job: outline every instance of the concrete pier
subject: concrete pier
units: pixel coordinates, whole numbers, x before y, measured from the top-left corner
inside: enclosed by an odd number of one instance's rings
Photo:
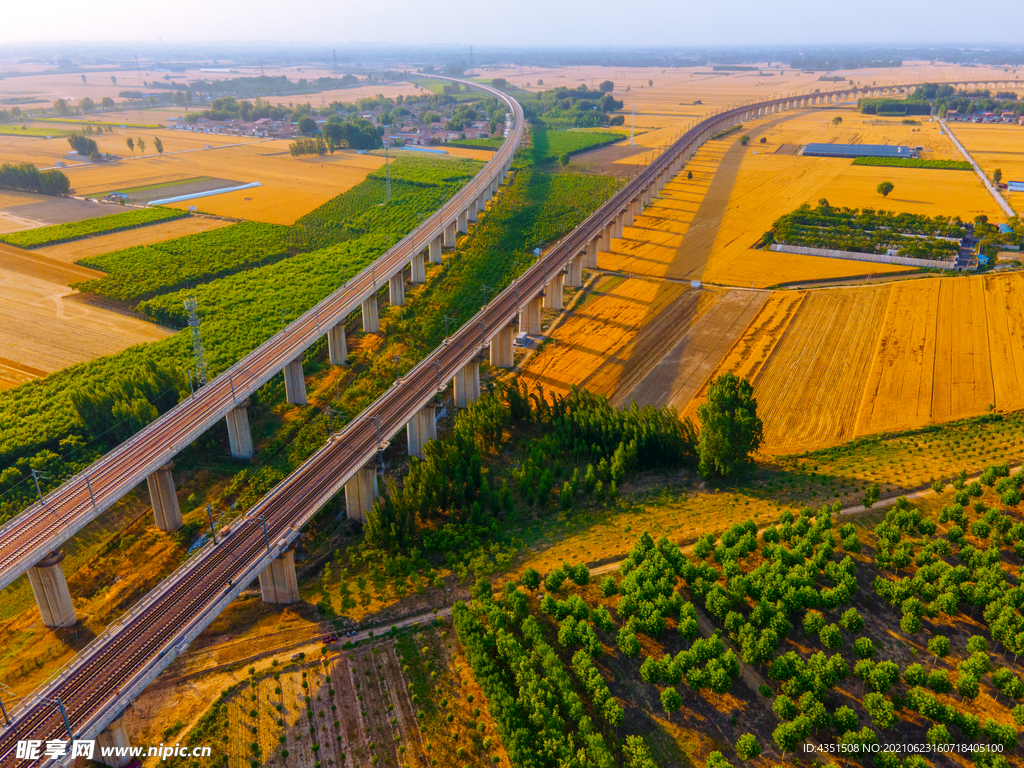
[[[506,326],[498,331],[490,340],[489,349],[489,360],[491,366],[499,368],[511,368],[514,364],[513,339],[513,330],[511,326]]]
[[[286,365],[283,372],[284,376],[287,402],[294,405],[308,405],[306,387],[303,372],[301,355]]]
[[[413,256],[410,266],[411,275],[410,279],[412,283],[425,283],[425,254],[421,252]]]
[[[74,625],[77,621],[74,607],[63,571],[60,563],[66,555],[59,550],[48,555],[28,570],[28,576],[44,625],[53,628],[68,627]]]
[[[363,331],[367,333],[376,333],[380,332],[379,312],[377,300],[377,295],[373,294],[361,303],[361,309]]]
[[[467,211],[468,221],[471,222],[476,222],[478,219],[478,214],[484,207],[482,196],[479,196],[471,202]]]
[[[329,357],[331,365],[342,365],[346,364],[348,358],[346,332],[344,323],[342,322],[329,329],[327,334]]]
[[[616,216],[614,222],[614,237],[618,239],[623,239],[625,222],[625,218],[624,213],[620,211]]]
[[[443,246],[453,248],[456,246],[457,233],[458,235],[457,226],[457,222],[453,221],[445,227],[443,235]]]
[[[372,464],[360,469],[345,485],[345,496],[347,513],[350,520],[366,521],[368,513],[372,510],[373,504],[378,494],[378,488],[376,468]]]
[[[259,580],[262,602],[273,604],[292,604],[300,601],[295,566],[294,550],[289,549],[273,560],[259,575]]]
[[[541,316],[541,312],[543,301],[543,296],[538,296],[528,301],[519,314],[519,332],[525,332],[531,336],[538,336],[542,333]]]
[[[464,408],[479,399],[480,391],[479,362],[472,360],[455,374],[454,381],[454,395],[455,407]]]
[[[429,262],[438,264],[442,263],[442,249],[444,241],[444,236],[443,233],[438,235],[430,241],[429,248]]]
[[[95,754],[96,760],[111,768],[124,768],[132,762],[133,758],[126,754],[114,754],[114,750],[123,750],[131,746],[124,720],[124,712],[117,719],[111,722],[96,738],[96,747]],[[109,754],[103,755],[104,750],[108,750]]]
[[[389,303],[393,306],[403,306],[405,302],[404,285],[405,278],[403,270],[389,278]]]
[[[183,522],[178,499],[175,491],[172,471],[174,462],[167,462],[146,478],[151,502],[154,513],[156,527],[166,532],[173,532],[182,526]]]
[[[423,447],[427,441],[436,439],[436,426],[433,406],[428,405],[420,409],[407,424],[408,455],[423,459]]]
[[[545,290],[544,301],[543,308],[550,309],[560,310],[564,307],[563,298],[564,272],[560,272],[549,281]]]
[[[584,253],[579,253],[570,260],[567,272],[566,284],[570,287],[574,288],[578,288],[582,286],[583,261]]]
[[[242,459],[252,459],[255,455],[250,426],[247,414],[248,398],[225,415],[227,427],[231,454],[233,458]]]
[[[588,243],[584,265],[586,268],[593,269],[597,269],[597,261],[598,245],[601,238],[597,237],[590,240]]]
[[[464,234],[468,232],[469,211],[467,209],[458,214],[457,227],[458,232]]]

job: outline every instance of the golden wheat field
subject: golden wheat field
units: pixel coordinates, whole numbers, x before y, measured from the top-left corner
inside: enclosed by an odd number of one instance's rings
[[[1003,124],[946,123],[990,180],[996,169],[1002,170],[1002,182],[1015,181],[1024,182],[1024,126]],[[1018,214],[1024,213],[1024,193],[1006,192],[1007,199]]]
[[[752,381],[765,428],[765,453],[790,453],[830,446],[858,436],[920,427],[985,413],[992,407],[1006,411],[1024,408],[1024,273],[898,281],[885,285],[774,293],[716,368],[710,378],[729,370]],[[691,418],[706,395],[704,388],[680,411]]]
[[[592,66],[571,67],[489,67],[479,72],[481,78],[503,77],[511,83],[536,91],[562,86],[573,88],[583,85],[594,89],[603,81],[610,80],[615,84],[614,97],[623,101],[627,131],[632,121],[634,108],[637,131],[650,131],[672,127],[717,109],[747,102],[753,99],[767,99],[787,93],[808,93],[835,88],[837,84],[820,81],[818,73],[806,73],[775,63],[761,62],[758,70],[726,73],[715,72],[708,66],[669,69],[660,67],[632,68]],[[837,71],[830,74],[844,76],[862,86],[976,79],[1007,79],[1006,71],[992,67],[966,67],[928,62],[904,62],[902,67],[865,71]],[[643,146],[659,146],[645,141]]]
[[[789,453],[843,442],[853,437],[863,386],[864,373],[870,365],[889,293],[890,285],[862,288],[809,291],[786,331],[753,382],[760,414],[765,426],[765,451],[777,453]]]
[[[74,262],[92,256],[130,247],[153,244],[230,225],[230,221],[215,218],[199,216],[190,216],[184,218],[109,234],[96,236],[61,244],[34,249],[33,253],[40,254],[59,261]]]
[[[78,194],[93,195],[113,190],[164,183],[203,176],[241,183],[260,182],[260,187],[171,204],[184,209],[194,205],[201,211],[221,216],[290,225],[299,217],[363,180],[368,173],[383,164],[384,158],[344,151],[323,157],[295,158],[289,154],[287,141],[266,141],[184,153],[142,158],[108,165],[69,169],[69,175]],[[167,195],[175,194],[172,187]]]
[[[918,426],[985,413],[991,405],[1004,411],[1024,408],[1024,353],[1020,352],[1024,334],[1024,275],[1018,273],[894,284],[877,351],[867,379],[857,430],[858,434]]]
[[[610,393],[614,387],[614,378],[621,373],[628,359],[616,362],[615,358],[646,324],[654,320],[667,307],[688,292],[688,288],[678,284],[637,278],[632,279],[606,278],[595,287],[594,294],[568,314],[539,352],[531,357],[523,368],[521,376],[530,386],[539,385],[549,392],[566,393],[573,384],[580,384],[605,365],[608,369],[603,377],[611,380],[611,388],[606,388],[607,383],[587,382],[588,389]]]
[[[752,248],[778,217],[806,202],[815,203],[839,179],[836,194],[845,187],[844,175],[851,170],[850,161],[825,158],[808,158],[776,153],[785,143],[775,143],[774,133],[789,120],[786,116],[762,119],[744,127],[756,149],[740,144],[740,133],[706,143],[681,173],[669,183],[663,193],[624,233],[624,239],[614,239],[610,250],[598,255],[600,268],[675,279],[697,279],[716,284],[761,288],[790,282],[903,272],[909,268],[771,252]],[[887,169],[926,174],[955,172]],[[771,137],[765,145],[758,141],[759,136]],[[939,190],[931,195],[936,201],[942,196]],[[976,178],[976,186],[987,196]]]
[[[144,61],[138,72],[127,72],[118,67],[89,73],[84,83],[79,73],[74,72],[25,74],[15,79],[0,81],[4,86],[0,91],[1,96],[29,95],[41,101],[33,107],[48,106],[58,98],[64,98],[75,104],[86,95],[98,103],[105,95],[120,101],[119,92],[126,90],[144,90],[143,81],[156,80],[164,71],[163,66]],[[417,86],[408,82],[400,81],[395,83],[375,83],[321,92],[313,91],[303,94],[290,94],[279,99],[270,96],[270,102],[308,102],[318,105],[336,100],[350,102],[380,94],[390,97],[415,94],[418,90]],[[230,74],[205,72],[196,66],[174,73],[173,80],[178,83],[261,75],[261,68],[252,66],[233,66]],[[301,67],[265,67],[265,75],[284,75],[294,81],[304,78],[311,80],[329,74],[328,64],[321,68],[309,65]],[[0,72],[34,72],[41,68],[37,63],[24,68],[12,63],[4,63],[0,68]],[[139,110],[131,110],[126,115],[137,123]],[[149,114],[152,110],[141,110],[142,114]],[[117,78],[116,84],[111,79],[111,74]]]

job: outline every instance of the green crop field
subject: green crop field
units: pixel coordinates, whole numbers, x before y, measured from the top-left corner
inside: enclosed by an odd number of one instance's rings
[[[622,140],[628,136],[624,134],[610,131],[582,130],[568,130],[560,131],[536,127],[532,132],[533,151],[536,162],[542,162],[547,159],[558,158],[565,154],[570,155]]]
[[[49,226],[3,235],[0,240],[15,246],[31,249],[80,239],[96,235],[107,234],[180,218],[189,214],[185,211],[161,208],[140,209],[68,223]]]
[[[966,161],[925,159],[921,158],[895,158],[873,157],[858,157],[853,160],[853,165],[884,167],[898,167],[971,171],[972,167],[970,163]]]
[[[446,158],[401,157],[390,164],[392,202],[386,204],[385,169],[374,170],[364,181],[288,226],[247,222],[151,245],[138,246],[85,259],[80,263],[109,273],[105,277],[75,285],[77,289],[132,303],[294,254],[319,249],[377,232],[391,236],[394,243],[447,200],[483,166],[479,161]]]

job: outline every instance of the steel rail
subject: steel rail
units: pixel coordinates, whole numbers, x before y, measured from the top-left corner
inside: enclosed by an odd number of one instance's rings
[[[503,100],[513,116],[512,133],[496,154],[471,181],[411,233],[335,291],[196,392],[83,471],[76,474],[0,528],[0,590],[5,587],[117,501],[272,378],[387,283],[387,279],[404,267],[487,190],[505,167],[510,164],[524,129],[523,111],[515,100],[498,90],[480,84],[446,78],[486,92]]]
[[[753,109],[778,106],[791,101],[786,97],[723,111],[698,123],[594,212],[587,220],[558,242],[452,336],[419,363],[254,506],[244,518],[233,521],[216,543],[210,542],[60,671],[56,678],[25,699],[13,714],[12,725],[0,732],[0,766],[14,765],[14,749],[18,739],[62,738],[63,720],[48,700],[60,696],[77,737],[92,738],[117,717],[130,700],[186,647],[242,589],[297,538],[303,525],[379,452],[379,435],[390,439],[464,366],[471,362],[497,332],[508,325],[526,302],[533,298],[617,216],[684,153],[692,152],[715,131]],[[261,527],[253,523],[261,514],[266,520],[273,547],[268,553]],[[36,761],[47,766],[62,761]]]

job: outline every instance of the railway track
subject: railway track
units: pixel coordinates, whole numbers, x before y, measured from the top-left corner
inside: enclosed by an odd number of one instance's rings
[[[652,163],[600,207],[591,217],[558,243],[458,331],[411,370],[356,419],[338,433],[239,520],[162,583],[124,618],[110,627],[48,684],[28,698],[15,713],[12,724],[0,732],[0,766],[14,766],[17,740],[67,738],[62,718],[51,701],[57,696],[64,705],[76,738],[93,738],[116,717],[138,692],[172,661],[260,571],[288,547],[303,526],[389,439],[503,328],[511,323],[525,303],[534,297],[624,209],[696,147],[723,126],[755,111],[792,103],[793,96],[732,109],[708,118],[686,132]],[[320,324],[310,311],[293,324],[299,337],[320,330]],[[248,358],[230,370],[250,378]],[[265,518],[271,548],[265,540],[259,517]],[[289,362],[278,350],[274,359]],[[41,760],[36,763],[50,765],[62,762]],[[519,123],[523,115],[515,103]]]
[[[385,254],[295,321],[181,403],[89,467],[67,481],[0,528],[0,590],[80,530],[214,424],[284,368],[387,283],[388,278],[402,269],[487,189],[510,162],[523,132],[523,113],[517,102],[498,90],[477,84],[454,80],[504,100],[513,116],[512,133],[486,167],[449,201]]]

